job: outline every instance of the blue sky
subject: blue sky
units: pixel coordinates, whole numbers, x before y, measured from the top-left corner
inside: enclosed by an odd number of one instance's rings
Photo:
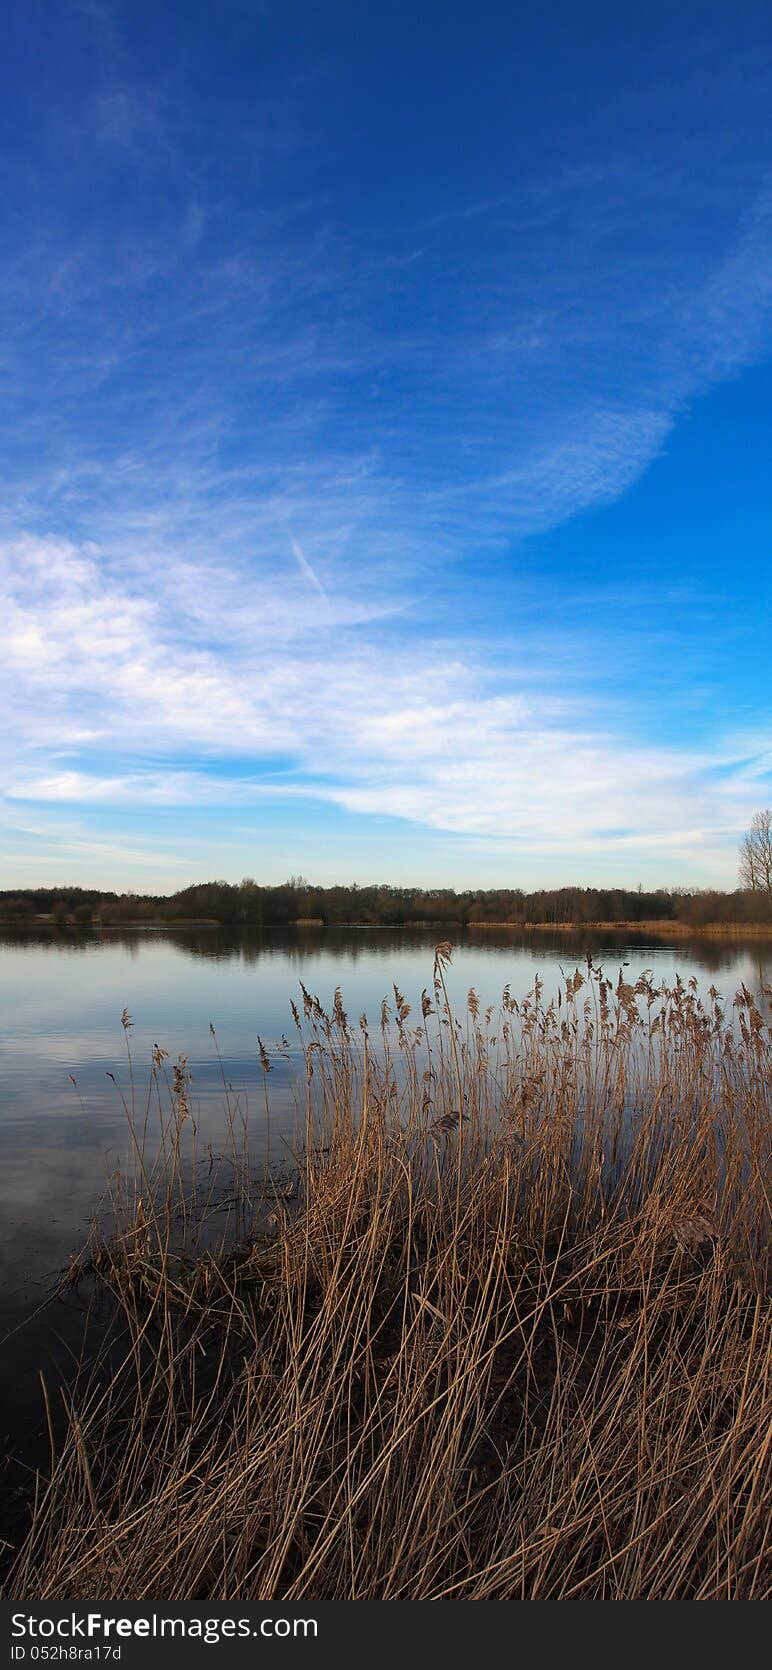
[[[532,886],[568,882],[735,884],[738,835],[772,793],[769,669],[772,394],[772,15],[767,4],[651,6],[473,4],[130,0],[29,0],[6,15],[0,107],[0,546],[3,630],[2,886],[66,881],[165,890],[208,876]]]

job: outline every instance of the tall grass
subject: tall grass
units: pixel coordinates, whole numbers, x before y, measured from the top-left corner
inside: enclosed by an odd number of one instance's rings
[[[69,1393],[63,1437],[51,1415],[52,1449],[7,1586],[12,1596],[94,1599],[759,1599],[772,1597],[770,1442],[772,1319],[768,1295],[772,1037],[745,987],[729,1012],[691,987],[613,984],[591,965],[565,981],[557,1000],[545,1006],[542,988],[483,1014],[473,991],[462,1021],[452,1014],[445,983],[449,946],[442,945],[417,1018],[397,990],[379,1029],[349,1025],[339,993],[329,1016],[307,992],[296,1024],[302,1040],[305,1103],[295,1182],[266,1185],[231,1117],[231,1196],[240,1226],[215,1241],[197,1209],[191,1147],[197,1140],[182,1063],[150,1118],[130,1107],[137,1175],[113,1200],[114,1224],[72,1272],[111,1297],[111,1344]],[[158,1092],[168,1066],[158,1051],[153,1080]]]

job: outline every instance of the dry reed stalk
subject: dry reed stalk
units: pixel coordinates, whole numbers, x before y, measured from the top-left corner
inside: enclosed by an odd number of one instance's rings
[[[399,991],[377,1052],[365,1021],[350,1030],[339,993],[331,1017],[303,991],[307,1137],[291,1204],[250,1189],[249,1157],[229,1117],[240,1232],[212,1246],[194,1236],[195,1122],[187,1116],[184,1064],[174,1078],[153,1157],[145,1120],[135,1182],[113,1200],[114,1229],[76,1270],[110,1294],[115,1316],[112,1350],[80,1377],[49,1474],[39,1475],[30,1522],[6,1579],[10,1597],[101,1599],[762,1599],[771,1597],[772,1308],[769,1302],[772,1037],[751,994],[742,988],[728,1017],[714,992],[704,1004],[693,985],[611,982],[588,961],[545,1007],[542,988],[484,1015],[470,992],[465,1030],[452,1012],[444,979],[450,947],[438,947],[434,1007],[425,994],[417,1028]]]

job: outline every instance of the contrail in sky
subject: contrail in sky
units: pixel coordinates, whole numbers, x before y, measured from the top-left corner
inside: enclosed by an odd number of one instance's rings
[[[302,572],[306,578],[322,597],[326,597],[326,593],[324,588],[313,568],[307,559],[298,541],[292,541],[292,547],[293,553]]]

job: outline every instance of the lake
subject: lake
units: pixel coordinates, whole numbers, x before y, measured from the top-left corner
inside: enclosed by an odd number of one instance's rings
[[[375,1024],[394,980],[419,1017],[421,990],[431,985],[436,930],[295,928],[291,930],[64,933],[0,931],[0,1334],[7,1340],[0,1355],[0,1392],[6,1403],[0,1418],[0,1444],[18,1436],[22,1413],[40,1407],[36,1370],[57,1357],[56,1332],[68,1334],[61,1306],[29,1322],[73,1252],[81,1247],[110,1173],[129,1151],[122,1096],[128,1090],[127,1035],[138,1085],[145,1085],[153,1045],[186,1057],[193,1074],[193,1102],[204,1140],[216,1142],[223,1128],[223,1075],[255,1129],[257,1149],[264,1131],[258,1033],[269,1050],[285,1034],[291,1045],[290,1060],[277,1062],[271,1077],[271,1161],[286,1160],[296,1122],[291,1082],[298,1055],[289,1006],[302,981],[329,1008],[338,985],[352,1020],[364,1010]],[[649,967],[656,981],[695,977],[704,992],[712,982],[729,1003],[742,980],[761,1001],[762,985],[772,982],[772,941],[687,939],[652,942],[652,938],[585,931],[570,935],[487,929],[468,932],[456,945],[448,980],[451,999],[463,1005],[470,985],[476,988],[484,1005],[497,1002],[507,981],[515,997],[526,994],[539,972],[547,1000],[588,951],[614,978],[625,961],[632,976]],[[120,1023],[125,1009],[134,1022],[128,1036]]]

